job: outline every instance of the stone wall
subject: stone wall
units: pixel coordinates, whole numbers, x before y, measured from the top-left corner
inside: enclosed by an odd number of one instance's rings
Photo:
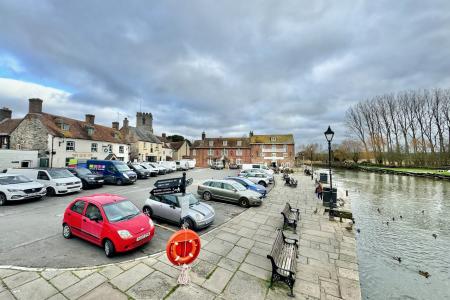
[[[48,132],[46,128],[42,123],[38,116],[33,115],[29,113],[11,135],[11,149],[18,149],[20,144],[20,149],[25,150],[38,150],[39,157],[43,157],[48,156],[44,153],[48,150]]]

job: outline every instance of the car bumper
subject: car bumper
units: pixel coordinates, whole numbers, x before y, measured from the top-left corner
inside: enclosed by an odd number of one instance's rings
[[[205,228],[209,226],[213,223],[215,219],[215,215],[213,215],[209,217],[208,218],[201,221],[197,221],[196,224],[197,229],[201,229]]]
[[[86,182],[88,186],[102,186],[104,184],[104,180],[103,179],[101,180],[86,181]]]
[[[262,196],[261,198],[255,199],[249,199],[249,204],[253,206],[258,206],[262,204]]]
[[[149,232],[141,234],[140,236],[141,236],[148,233],[148,236],[138,241],[139,236],[135,237],[135,235],[133,238],[125,240],[119,238],[114,244],[115,248],[117,252],[123,252],[131,250],[141,246],[149,242],[154,237],[155,231],[155,227],[152,227]]]
[[[46,195],[46,190],[45,188],[41,191],[36,193],[32,193],[28,194],[20,192],[13,192],[6,195],[8,201],[16,201],[25,200],[29,199],[40,198]]]
[[[57,186],[55,189],[56,194],[65,194],[72,193],[80,191],[82,187],[81,183],[77,185],[65,186]]]

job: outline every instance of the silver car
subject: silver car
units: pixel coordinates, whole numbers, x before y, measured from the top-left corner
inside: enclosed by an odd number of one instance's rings
[[[241,177],[244,177],[250,180],[255,183],[259,184],[265,187],[266,187],[271,183],[273,182],[273,178],[271,179],[267,174],[259,172],[257,172],[249,170],[244,170],[239,173],[240,178]]]
[[[198,186],[198,194],[203,197],[204,200],[208,200],[215,199],[238,203],[241,207],[247,207],[251,205],[261,205],[262,201],[262,195],[259,193],[254,191],[248,190],[242,185],[234,181],[230,180],[208,180]]]
[[[191,193],[181,194],[183,193],[176,193],[174,194],[160,195],[156,196],[152,195],[146,201],[143,208],[143,213],[152,218],[155,217],[181,226],[182,221],[181,216],[181,203],[186,198],[189,202],[189,207],[187,215],[184,220],[190,229],[196,230],[204,228],[212,224],[215,218],[215,210],[209,205],[201,202]]]

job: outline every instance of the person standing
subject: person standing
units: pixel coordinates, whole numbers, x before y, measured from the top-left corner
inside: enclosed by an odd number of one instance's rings
[[[323,200],[323,187],[321,183],[319,182],[318,181],[317,192],[317,196],[319,200]]]

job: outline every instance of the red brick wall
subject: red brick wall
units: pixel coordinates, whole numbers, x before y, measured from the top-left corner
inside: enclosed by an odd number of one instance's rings
[[[196,159],[196,166],[201,167],[208,167],[208,159],[211,158],[211,159],[220,158],[222,155],[222,148],[213,148],[213,155],[211,156],[208,155],[209,148],[200,148],[192,149],[191,147],[191,157]],[[237,157],[236,152],[238,148],[233,148],[225,148],[229,151],[227,157],[230,163],[236,163],[236,160],[239,159],[241,160],[241,164],[251,163],[250,152],[250,148],[240,148],[242,155]],[[196,150],[196,155],[194,155],[194,150]]]

